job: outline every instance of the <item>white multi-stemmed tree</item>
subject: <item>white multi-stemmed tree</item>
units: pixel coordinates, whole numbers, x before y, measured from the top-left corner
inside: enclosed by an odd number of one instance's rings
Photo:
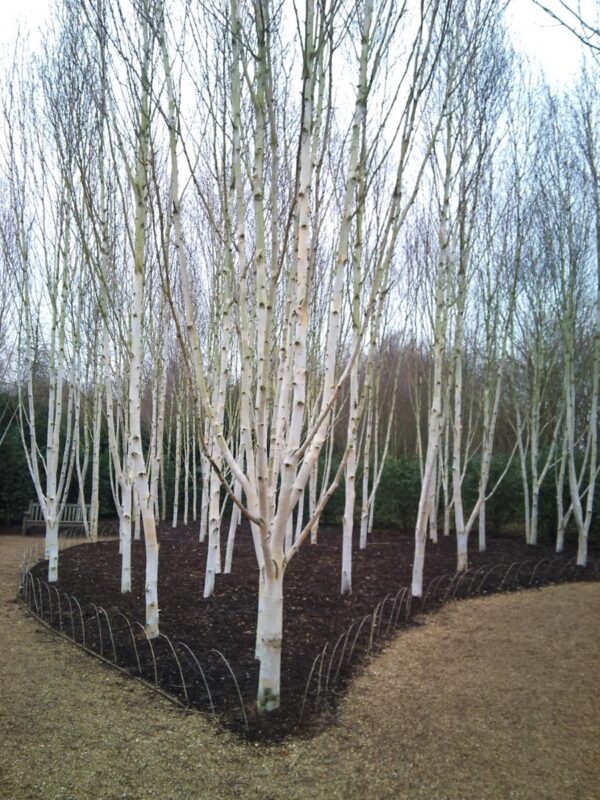
[[[561,341],[564,424],[561,472],[566,470],[570,507],[578,537],[577,565],[584,566],[587,562],[587,545],[592,516],[596,480],[598,476],[597,460],[598,397],[600,373],[600,222],[597,113],[586,82],[580,89],[577,106],[549,96],[547,107],[548,124],[541,132],[541,156],[551,181],[539,187],[540,205],[538,222],[546,267],[551,281]]]
[[[130,592],[132,539],[143,523],[146,546],[146,628],[149,638],[159,634],[157,519],[197,519],[196,463],[202,470],[199,533],[208,548],[203,583],[199,564],[197,590],[210,598],[222,571],[231,571],[239,520],[249,521],[258,574],[257,657],[260,662],[257,708],[270,711],[279,705],[285,574],[304,541],[317,542],[319,522],[332,492],[344,485],[341,593],[351,593],[356,488],[363,463],[359,545],[365,547],[388,451],[398,455],[397,432],[417,450],[422,482],[416,529],[413,595],[421,595],[427,534],[436,542],[439,503],[444,502],[444,533],[449,533],[453,510],[460,570],[466,568],[468,535],[479,520],[481,548],[485,545],[485,512],[499,415],[504,414],[505,443],[512,415],[527,504],[528,542],[536,541],[538,492],[554,465],[561,502],[567,486],[571,506],[558,505],[559,528],[574,520],[583,564],[595,487],[600,343],[597,296],[599,195],[595,108],[583,94],[565,144],[549,108],[533,152],[526,115],[505,113],[510,81],[500,6],[492,0],[307,0],[300,6],[263,0],[195,5],[180,0],[63,0],[60,22],[48,40],[41,71],[9,81],[5,98],[2,251],[20,294],[22,375],[21,427],[32,476],[48,525],[51,576],[57,576],[57,521],[73,474],[79,481],[79,503],[86,505],[88,462],[92,460],[92,497],[98,497],[99,451],[105,417],[111,484],[120,521],[121,589]],[[50,413],[45,454],[40,444],[35,382],[45,352]],[[552,185],[533,180],[532,159],[546,164]],[[164,464],[175,458],[175,491],[167,497]],[[469,511],[466,477],[478,467],[478,488]],[[226,549],[221,543],[223,510],[231,511]],[[558,401],[551,391],[559,366],[564,367]],[[38,127],[30,115],[32,97],[41,111]],[[90,519],[90,536],[97,524],[97,502]]]
[[[180,66],[170,39],[169,17],[161,16],[157,28],[167,89],[170,148],[172,234],[178,260],[184,313],[177,317],[182,352],[208,432],[206,452],[220,487],[225,466],[243,491],[243,511],[251,523],[260,575],[256,654],[260,661],[258,708],[268,710],[279,706],[284,574],[288,564],[312,530],[345,467],[351,477],[361,405],[356,369],[352,380],[348,443],[332,480],[293,539],[292,518],[331,431],[332,410],[359,357],[371,317],[387,282],[398,236],[428,156],[418,155],[416,174],[407,175],[407,163],[414,150],[418,116],[437,56],[434,31],[445,25],[438,4],[431,3],[401,28],[407,8],[366,1],[349,10],[335,3],[324,6],[307,2],[294,34],[285,28],[281,10],[257,1],[251,16],[234,1],[226,14],[230,43],[211,74],[214,38],[206,48],[206,74],[213,75],[212,95],[230,87],[225,118],[205,117],[211,143],[223,124],[229,132],[223,160],[202,152],[192,156],[194,146],[174,70]],[[211,206],[204,183],[196,174],[193,184],[204,206],[207,223],[229,233],[219,250],[223,273],[216,282],[222,303],[222,322],[218,332],[220,363],[211,385],[207,373],[209,358],[197,334],[191,259],[186,240],[186,211],[191,202],[183,193],[180,147],[188,164],[203,161],[219,167],[219,204]],[[222,418],[234,335],[239,353],[240,429],[243,458],[235,457]],[[377,72],[397,35],[408,45],[408,58],[393,104],[386,108]],[[361,237],[362,216],[372,212],[360,187],[384,164],[390,173],[380,192],[387,198],[373,219],[375,236]],[[335,120],[331,71],[355,69],[356,87],[350,118]],[[322,341],[321,374],[316,401],[308,396],[307,345],[310,339]],[[300,107],[293,112],[287,69],[281,61],[284,43],[294,55],[302,87]],[[353,66],[336,42],[357,31],[361,43]],[[353,332],[344,361],[340,360],[344,314],[351,312]],[[313,316],[311,298],[318,288],[329,294],[323,319]],[[375,98],[379,109],[378,126],[369,128],[367,98]],[[216,505],[208,515],[215,532],[209,538],[209,562],[218,537]],[[355,299],[345,307],[344,287],[355,284]],[[296,125],[297,156],[290,147],[290,125]],[[350,589],[349,551],[346,546],[345,591]],[[335,169],[335,182],[323,167],[327,158]],[[337,138],[344,143],[335,161],[333,146]],[[200,20],[190,24],[199,37]],[[313,207],[314,194],[322,201]]]
[[[50,79],[59,75],[65,53],[65,43],[59,39],[54,46],[46,48],[44,68],[34,62],[15,60],[4,95],[3,112],[5,135],[3,165],[9,191],[11,214],[3,233],[4,257],[17,290],[19,347],[18,418],[26,461],[46,525],[46,556],[48,560],[48,582],[58,580],[58,544],[59,522],[71,482],[75,458],[74,439],[77,351],[77,337],[74,329],[82,268],[70,206],[73,166],[71,154],[65,150],[60,118],[66,107],[73,84],[73,75],[55,88]],[[42,443],[40,409],[47,403],[45,449]],[[47,393],[42,403],[40,392]]]

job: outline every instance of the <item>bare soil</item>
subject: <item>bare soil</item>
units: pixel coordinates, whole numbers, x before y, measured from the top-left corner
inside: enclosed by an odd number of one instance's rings
[[[19,562],[31,539],[0,536],[0,797],[10,800],[190,800],[255,800],[356,800],[577,800],[600,799],[599,681],[600,677],[600,584],[576,583],[449,604],[419,627],[404,631],[353,680],[333,725],[315,737],[271,745],[244,743],[198,714],[183,712],[136,681],[125,678],[43,628],[15,602]]]
[[[212,712],[214,708],[224,724],[255,739],[278,740],[291,733],[312,732],[328,717],[310,712],[322,710],[324,684],[331,684],[340,667],[337,693],[328,692],[329,707],[335,704],[379,630],[387,628],[393,601],[400,587],[410,585],[414,537],[394,530],[375,531],[366,550],[354,549],[353,594],[340,597],[341,534],[338,528],[323,528],[317,544],[304,546],[286,569],[282,669],[282,706],[277,712],[262,716],[254,709],[259,667],[254,657],[258,575],[249,529],[245,526],[238,535],[232,575],[218,575],[214,596],[202,598],[203,570],[207,546],[198,542],[196,529],[160,526],[159,598],[163,636],[150,647],[144,636],[144,542],[134,542],[132,561],[133,591],[127,595],[120,594],[120,559],[117,540],[74,546],[61,556],[58,590],[77,600],[62,602],[62,620],[57,613],[58,593],[40,588],[40,600],[55,627],[69,628],[81,640],[85,626],[86,645],[107,655],[134,674],[140,673],[193,706]],[[526,563],[520,576],[527,585],[537,562],[555,555],[544,547],[526,547],[519,537],[493,537],[485,553],[472,553],[471,567]],[[425,583],[454,574],[456,554],[452,537],[441,538],[438,544],[428,544]],[[403,607],[398,621],[403,625],[421,624],[423,604]],[[506,570],[501,568],[491,574],[480,591],[489,592],[499,588]],[[374,632],[367,617],[387,595],[388,600]],[[45,580],[47,561],[33,569],[34,575]],[[339,638],[355,620],[357,624],[348,640]],[[577,570],[577,578],[592,577],[593,570]],[[435,598],[427,598],[426,611],[436,607]],[[243,699],[244,711],[231,672],[235,675]],[[323,663],[314,660],[327,645]],[[440,585],[439,600],[445,595],[447,582]],[[344,642],[349,657],[339,660]],[[573,576],[573,566],[562,574],[563,579]],[[74,617],[69,623],[64,617],[70,610]],[[534,578],[541,579],[546,575],[542,568]],[[121,613],[133,623],[131,630]],[[106,618],[111,620],[110,639]],[[49,604],[56,606],[51,616]]]

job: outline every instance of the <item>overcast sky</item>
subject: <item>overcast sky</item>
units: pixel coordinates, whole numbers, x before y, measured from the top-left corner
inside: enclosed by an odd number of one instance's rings
[[[539,66],[544,72],[548,81],[553,84],[568,84],[573,78],[577,70],[583,47],[575,37],[555,22],[530,0],[511,0],[508,13],[509,24],[513,35],[513,41],[517,49],[525,53],[534,66]],[[32,42],[37,42],[43,34],[44,28],[52,5],[51,0],[19,0],[17,9],[13,3],[0,2],[0,48],[6,53],[15,39],[19,24],[31,32]],[[597,0],[575,0],[581,5],[582,13],[593,21]],[[547,6],[559,10],[558,0],[543,0]]]

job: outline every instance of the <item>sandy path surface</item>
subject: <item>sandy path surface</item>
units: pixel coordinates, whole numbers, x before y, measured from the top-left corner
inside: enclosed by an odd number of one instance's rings
[[[12,800],[33,799],[215,800],[229,798],[356,800],[595,800],[600,799],[600,584],[577,584],[456,603],[427,620],[426,626],[402,633],[354,683],[339,712],[337,723],[316,737],[269,747],[248,745],[216,729],[200,715],[186,714],[138,683],[121,676],[55,636],[26,615],[15,600],[21,554],[32,538],[1,536],[0,549],[0,797]]]

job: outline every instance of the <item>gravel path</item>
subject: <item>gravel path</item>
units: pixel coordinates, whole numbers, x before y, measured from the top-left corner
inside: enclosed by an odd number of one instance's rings
[[[354,683],[335,724],[316,737],[271,747],[247,745],[219,731],[201,716],[183,712],[138,683],[113,672],[27,617],[14,600],[21,551],[32,540],[2,535],[0,551],[0,797],[9,800],[113,800],[214,800],[235,798],[269,800],[504,800],[600,800],[600,696],[600,584],[577,584],[456,603],[427,620],[427,625],[401,634]]]

